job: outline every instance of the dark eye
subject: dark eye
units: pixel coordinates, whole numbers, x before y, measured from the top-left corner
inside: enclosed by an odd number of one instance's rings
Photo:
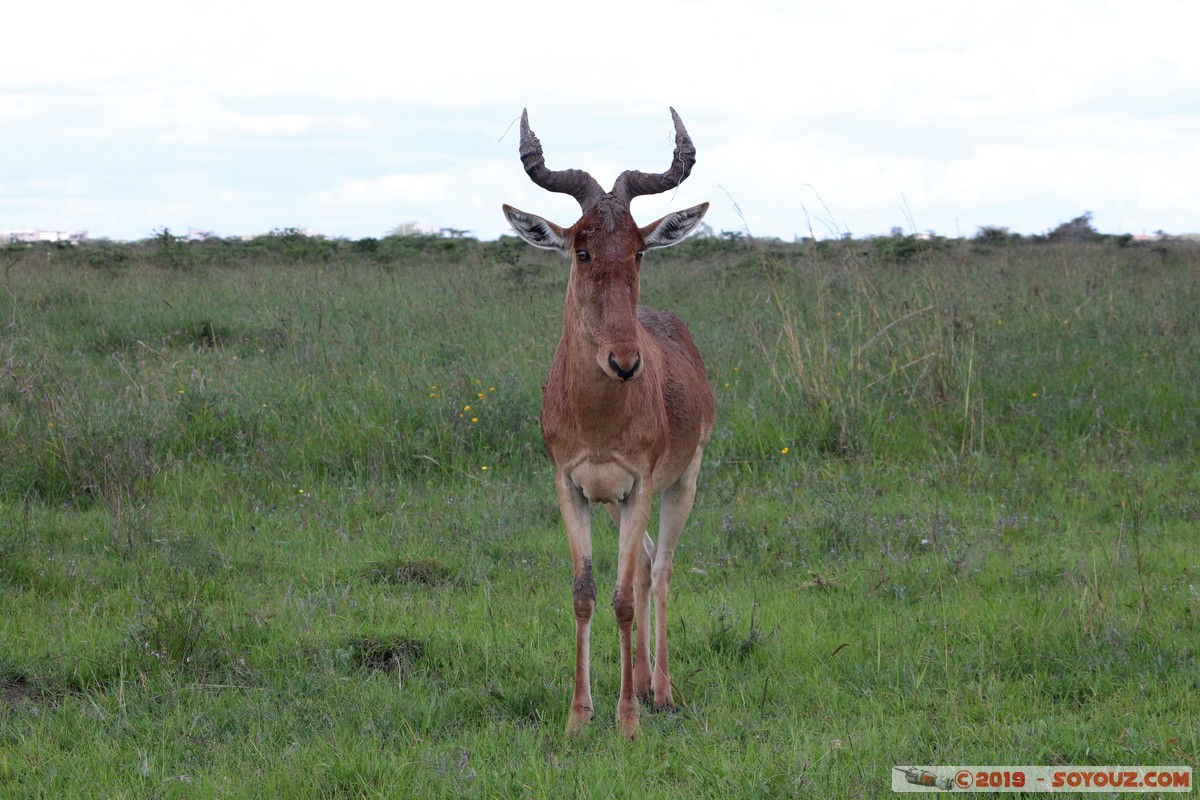
[[[581,249],[576,252],[576,258],[578,262],[585,262],[589,260],[589,255],[588,251],[584,249]]]
[[[645,251],[637,251],[635,258],[640,263],[645,253]]]

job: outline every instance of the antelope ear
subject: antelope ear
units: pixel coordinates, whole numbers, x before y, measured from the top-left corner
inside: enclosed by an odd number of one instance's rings
[[[567,256],[568,246],[564,231],[561,227],[539,216],[525,212],[505,204],[501,207],[506,217],[516,234],[526,242],[538,248],[553,250]]]
[[[690,208],[670,214],[642,228],[641,232],[647,249],[670,246],[682,241],[693,230],[703,217],[709,206],[707,202]]]

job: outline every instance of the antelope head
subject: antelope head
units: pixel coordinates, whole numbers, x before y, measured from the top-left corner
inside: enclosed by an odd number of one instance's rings
[[[546,190],[572,195],[582,207],[582,216],[567,229],[536,215],[505,205],[502,209],[515,232],[530,245],[557,251],[572,260],[565,312],[565,332],[595,347],[595,357],[599,370],[618,383],[634,379],[642,369],[642,331],[637,319],[640,263],[648,249],[673,245],[684,239],[704,217],[708,202],[671,214],[640,228],[631,215],[630,204],[634,197],[665,192],[678,186],[689,174],[695,162],[696,150],[678,114],[671,108],[677,138],[672,164],[665,173],[651,174],[633,170],[624,171],[607,194],[590,174],[578,169],[552,170],[546,167],[541,143],[530,129],[526,110],[521,117],[520,158],[532,182]]]

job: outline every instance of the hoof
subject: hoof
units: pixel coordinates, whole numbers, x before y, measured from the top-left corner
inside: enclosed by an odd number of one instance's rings
[[[640,735],[641,731],[638,705],[636,701],[630,702],[619,701],[618,705],[617,722],[623,737],[628,740],[634,740]]]
[[[592,718],[593,714],[591,709],[577,708],[572,708],[569,714],[564,733],[568,736],[580,735]]]
[[[619,721],[622,735],[626,740],[633,741],[639,738],[641,734],[640,718],[634,717],[634,718]]]
[[[676,706],[671,688],[668,681],[667,688],[663,691],[654,690],[654,696],[653,707],[655,711],[669,711],[674,710]]]
[[[634,696],[644,703],[648,703],[652,697],[652,682],[649,669],[640,670],[635,669],[633,683],[633,692]]]

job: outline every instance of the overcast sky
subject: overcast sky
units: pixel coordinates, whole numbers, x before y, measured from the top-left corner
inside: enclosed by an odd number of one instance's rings
[[[380,236],[403,222],[466,229],[485,239],[507,232],[499,206],[506,202],[569,225],[579,213],[574,200],[533,187],[520,167],[515,121],[526,106],[551,168],[585,168],[607,187],[621,170],[664,171],[673,148],[669,106],[677,108],[698,148],[698,163],[688,181],[672,194],[635,200],[633,210],[643,224],[675,208],[711,201],[711,227],[777,237],[887,234],[892,227],[971,237],[984,224],[1039,234],[1090,209],[1101,232],[1200,232],[1200,7],[1192,0],[934,2],[638,0],[412,3],[228,1],[25,2],[0,17],[0,231],[37,227],[129,240],[201,227],[226,237],[294,226],[335,237]]]

